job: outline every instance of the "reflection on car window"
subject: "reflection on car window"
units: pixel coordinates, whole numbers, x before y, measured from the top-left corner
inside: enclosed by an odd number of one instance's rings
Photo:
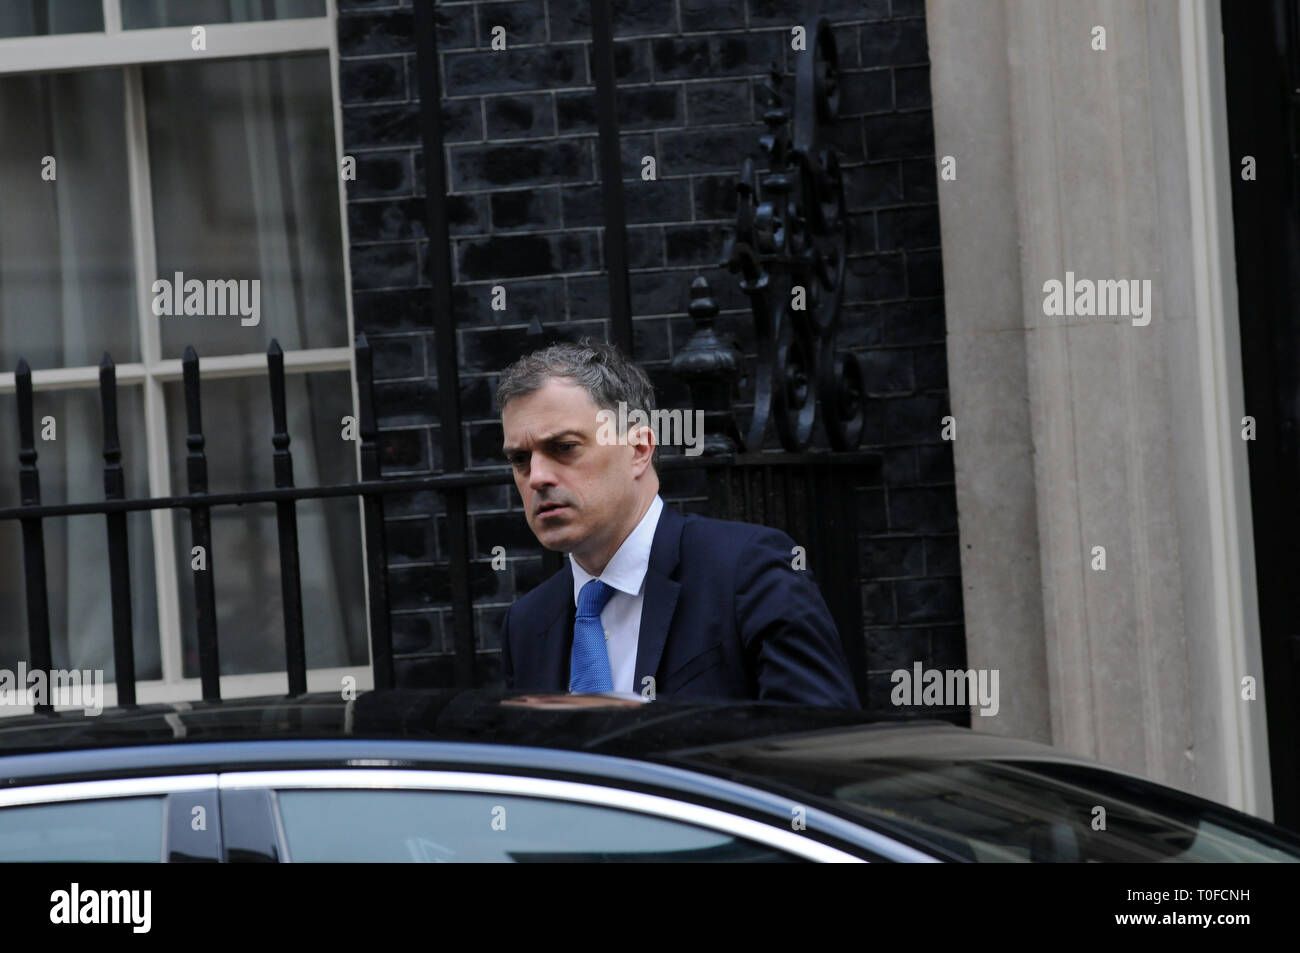
[[[84,800],[0,808],[0,863],[17,862],[161,862],[163,823],[163,796]]]
[[[291,790],[276,792],[291,861],[298,862],[550,862],[562,861],[671,862],[782,862],[802,860],[778,850],[725,833],[638,813],[580,803],[484,793],[389,790]]]
[[[884,833],[943,859],[990,862],[1217,862],[1300,861],[1300,838],[1243,814],[1185,793],[1097,765],[1051,759],[949,755],[955,737],[919,736],[924,743],[946,753],[873,755],[883,747],[902,751],[905,734],[887,738],[872,730],[703,748],[689,752],[691,763],[758,779],[789,794],[815,798]]]
[[[929,843],[958,858],[986,862],[1233,862],[1300,861],[1300,853],[1289,843],[1248,827],[1227,811],[1213,809],[1139,779],[1088,766],[1032,761],[927,761],[909,765],[891,760],[861,766],[860,780],[834,787],[835,798],[875,821]]]

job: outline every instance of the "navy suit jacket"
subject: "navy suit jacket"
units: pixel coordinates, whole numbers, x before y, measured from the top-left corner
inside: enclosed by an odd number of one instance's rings
[[[832,617],[810,571],[792,568],[794,542],[784,532],[758,525],[682,514],[665,504],[654,535],[646,577],[633,686],[641,694],[653,675],[655,697],[682,699],[746,699],[856,708],[860,705]],[[567,692],[575,613],[572,570],[567,558],[562,570],[515,602],[506,613],[501,632],[502,665],[507,687],[518,690]]]

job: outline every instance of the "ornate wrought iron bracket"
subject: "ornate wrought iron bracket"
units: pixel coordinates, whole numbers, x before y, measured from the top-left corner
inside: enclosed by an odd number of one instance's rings
[[[773,67],[764,121],[769,131],[759,138],[768,168],[757,182],[752,159],[744,162],[736,186],[738,200],[735,231],[724,247],[723,265],[741,276],[739,286],[749,299],[754,322],[756,349],[753,414],[741,440],[735,422],[717,406],[719,391],[732,392],[743,369],[713,329],[708,281],[698,276],[693,283],[691,312],[698,330],[673,362],[673,370],[688,381],[696,404],[706,412],[706,452],[721,452],[739,439],[741,449],[760,450],[771,425],[785,451],[798,451],[810,446],[819,418],[833,450],[855,449],[860,442],[865,410],[862,366],[853,354],[835,348],[846,270],[848,228],[842,175],[836,150],[819,144],[819,131],[835,120],[839,108],[838,55],[829,21],[821,17],[805,31],[810,47],[799,54],[793,111],[782,93],[783,76]]]

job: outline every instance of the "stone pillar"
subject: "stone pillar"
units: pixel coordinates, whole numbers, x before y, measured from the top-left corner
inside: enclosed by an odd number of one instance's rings
[[[1264,701],[1241,702],[1239,676],[1260,673],[1245,447],[1238,438],[1241,385],[1218,4],[1085,0],[929,0],[927,6],[937,153],[956,160],[956,180],[939,182],[951,400],[969,665],[1000,669],[1001,709],[996,717],[971,716],[975,728],[1039,740],[1270,817]],[[1140,327],[1130,315],[1062,316],[1044,314],[1044,282],[1069,272],[1078,278],[1150,280],[1150,323]]]

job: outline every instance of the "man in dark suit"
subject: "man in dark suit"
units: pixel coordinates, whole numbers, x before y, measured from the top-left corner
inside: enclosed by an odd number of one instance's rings
[[[510,606],[500,631],[503,671],[508,688],[537,691],[618,692],[682,699],[753,699],[856,708],[860,706],[834,623],[810,572],[794,568],[794,543],[786,533],[753,524],[680,515],[659,497],[656,436],[651,426],[632,423],[654,410],[653,388],[644,372],[609,344],[558,344],[521,359],[501,374],[497,395],[502,414],[504,446],[530,527],[544,547],[569,554],[563,569]],[[631,419],[623,430],[610,424]]]

